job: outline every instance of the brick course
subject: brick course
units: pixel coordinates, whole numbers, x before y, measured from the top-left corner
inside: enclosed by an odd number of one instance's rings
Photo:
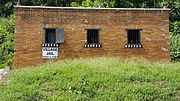
[[[16,6],[16,19],[15,40],[14,67],[24,67],[39,64],[43,62],[42,55],[42,49],[41,45],[44,39],[44,32],[43,28],[64,28],[64,43],[60,44],[58,56],[58,59],[61,60],[69,58],[84,58],[88,57],[111,56],[123,58],[142,57],[152,61],[159,61],[163,60],[170,61],[170,55],[169,16],[169,9],[106,9],[97,9],[75,8],[65,8],[61,7],[57,8],[53,7],[26,7]],[[84,44],[86,41],[86,28],[100,28],[100,41],[103,47],[99,48],[84,48]],[[141,42],[144,48],[126,48],[124,47],[127,42],[127,33],[126,29],[142,29],[141,34]]]

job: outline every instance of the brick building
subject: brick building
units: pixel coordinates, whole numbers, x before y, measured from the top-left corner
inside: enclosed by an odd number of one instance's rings
[[[64,7],[57,7],[35,6],[16,6],[16,18],[15,39],[14,67],[21,67],[40,64],[45,60],[54,59],[58,59],[60,60],[70,58],[81,58],[92,57],[109,56],[113,56],[122,58],[141,57],[145,58],[152,61],[159,61],[163,60],[170,61],[169,22],[169,9],[153,8],[86,8]]]

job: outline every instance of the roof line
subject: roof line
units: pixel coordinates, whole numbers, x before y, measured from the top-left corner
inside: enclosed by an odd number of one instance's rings
[[[43,8],[47,9],[45,8],[52,9],[82,9],[97,10],[150,10],[154,11],[155,9],[155,11],[162,10],[168,11],[171,9],[167,8],[102,8],[88,7],[59,7],[45,6],[13,6],[16,8],[34,8],[45,9]]]

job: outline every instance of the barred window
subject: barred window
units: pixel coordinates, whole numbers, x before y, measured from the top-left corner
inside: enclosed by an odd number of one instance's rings
[[[97,48],[101,47],[100,40],[100,34],[99,36],[100,29],[86,29],[87,35],[86,34],[87,37],[86,42],[84,47]]]
[[[127,45],[126,43],[125,47],[130,48],[142,48],[141,41],[141,36],[140,35],[141,29],[127,29]]]
[[[95,29],[90,29],[92,30],[87,30],[87,44],[98,44],[99,42],[99,30]]]
[[[133,30],[128,30],[128,44],[140,44],[140,30],[135,30],[137,29]]]

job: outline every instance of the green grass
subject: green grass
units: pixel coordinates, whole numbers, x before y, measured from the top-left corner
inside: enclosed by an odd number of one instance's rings
[[[44,65],[41,65],[36,68],[30,68],[14,70],[12,72],[8,77],[8,82],[0,84],[0,100],[3,101],[5,100],[10,101],[33,101],[40,100],[44,101],[48,100],[53,101],[82,101],[86,100],[95,101],[117,101],[122,100],[129,101],[127,100],[138,101],[150,101],[154,100],[161,101],[173,101],[180,100],[180,63],[167,64],[165,63],[150,63],[143,60],[135,60],[137,61],[129,60],[122,60],[115,58],[105,57],[100,58],[80,59],[68,60],[56,62],[49,62]]]

